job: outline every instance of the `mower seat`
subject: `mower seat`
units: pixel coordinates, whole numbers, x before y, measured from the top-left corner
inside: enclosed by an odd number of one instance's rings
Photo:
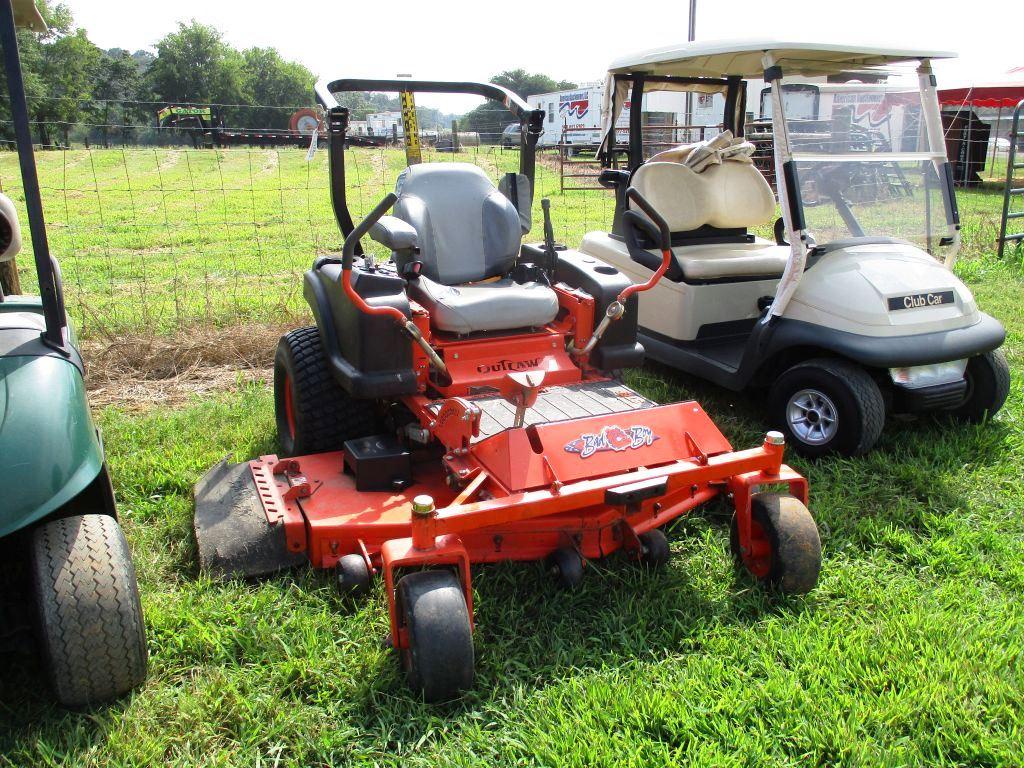
[[[415,228],[417,247],[395,250],[393,257],[401,270],[410,262],[419,261],[419,276],[409,280],[409,296],[430,311],[433,328],[459,334],[544,326],[558,313],[558,299],[551,287],[535,281],[517,282],[508,276],[517,260],[526,224],[511,201],[501,193],[479,167],[466,163],[443,162],[410,166],[400,175],[396,187],[397,200],[393,215]]]

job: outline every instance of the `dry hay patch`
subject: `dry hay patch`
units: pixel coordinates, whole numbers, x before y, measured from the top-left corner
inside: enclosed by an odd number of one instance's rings
[[[126,335],[113,339],[91,339],[82,342],[82,352],[86,362],[86,380],[90,402],[94,407],[115,406],[128,410],[143,410],[156,406],[180,406],[195,397],[233,391],[252,383],[269,383],[272,379],[273,354],[278,340],[291,326],[249,324],[218,328],[205,327],[183,330],[171,335]]]

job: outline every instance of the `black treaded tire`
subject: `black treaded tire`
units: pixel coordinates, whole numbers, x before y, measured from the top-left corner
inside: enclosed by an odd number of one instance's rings
[[[475,674],[473,640],[468,609],[459,579],[448,570],[430,570],[407,574],[399,581],[396,589],[399,615],[408,633],[409,647],[401,652],[402,662],[410,687],[421,694],[427,702],[445,701],[472,687]]]
[[[734,514],[731,525],[730,546],[737,565],[744,567],[756,578],[767,586],[778,589],[786,594],[804,594],[816,587],[821,567],[821,544],[817,526],[806,506],[797,498],[788,494],[772,493],[759,493],[751,497],[751,515],[770,544],[770,561],[764,573],[757,573],[745,563],[739,545],[738,523]]]
[[[641,545],[641,563],[652,569],[659,569],[663,567],[669,562],[671,555],[668,541],[663,531],[655,528],[645,532],[638,537]]]
[[[970,423],[979,423],[994,416],[1002,407],[1008,395],[1010,386],[1010,372],[1008,362],[1002,350],[996,349],[968,359],[965,375],[967,379],[967,394],[963,403],[950,411],[953,416]]]
[[[340,558],[336,565],[336,582],[340,594],[345,597],[356,598],[368,593],[371,585],[371,574],[362,555],[356,554],[350,554]]]
[[[812,458],[834,453],[846,456],[856,456],[864,454],[874,446],[881,434],[885,421],[885,404],[880,388],[867,371],[855,363],[843,359],[819,358],[806,361],[793,366],[781,374],[772,386],[769,396],[770,422],[783,432],[789,445],[800,454]],[[818,443],[807,442],[794,432],[787,416],[789,400],[804,388],[822,392],[831,400],[837,410],[838,424],[836,432],[827,442]]]
[[[275,356],[274,379],[275,413],[279,442],[284,456],[293,456],[341,449],[345,441],[374,434],[377,426],[374,404],[353,399],[339,385],[330,371],[317,327],[313,326],[294,330],[281,337]]]
[[[145,680],[148,658],[144,622],[135,573],[127,543],[116,520],[106,515],[88,514],[54,520],[36,527],[31,534],[30,570],[36,606],[41,647],[52,686],[59,702],[67,708],[82,708],[109,701],[125,694]]]

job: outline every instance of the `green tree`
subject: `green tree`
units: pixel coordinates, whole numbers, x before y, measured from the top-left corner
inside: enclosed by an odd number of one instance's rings
[[[101,66],[103,54],[88,38],[84,30],[79,29],[72,33],[60,37],[44,46],[39,66],[39,76],[43,83],[45,93],[38,98],[33,110],[44,143],[50,143],[50,126],[57,126],[67,144],[69,130],[75,123],[84,122],[92,110],[93,89]]]
[[[245,66],[245,83],[244,90],[246,102],[255,105],[251,110],[247,110],[245,126],[255,128],[286,128],[291,114],[295,108],[313,103],[312,88],[316,78],[307,68],[298,63],[284,60],[275,48],[253,48],[243,51]]]
[[[94,114],[101,125],[100,136],[104,147],[109,144],[109,126],[114,123],[128,125],[138,118],[146,119],[145,112],[138,103],[141,78],[138,63],[129,52],[122,49],[112,49],[102,56],[93,93],[95,101]]]
[[[189,24],[179,23],[178,31],[169,34],[156,43],[157,56],[146,72],[146,85],[157,101],[188,104],[241,104],[246,99],[246,63],[243,55],[224,42],[222,34],[216,29],[193,20]],[[236,116],[236,110],[225,109],[226,116]]]
[[[491,78],[491,82],[506,88],[524,99],[531,95],[575,88],[577,84],[567,81],[557,81],[544,74],[530,73],[520,67],[519,69],[505,71]],[[506,125],[515,119],[507,109],[497,102],[488,101],[468,112],[460,121],[460,128],[464,130],[476,131],[482,134],[499,134]]]

